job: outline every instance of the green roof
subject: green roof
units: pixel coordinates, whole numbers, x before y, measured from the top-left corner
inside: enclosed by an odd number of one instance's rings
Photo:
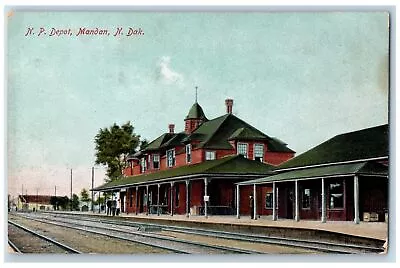
[[[241,128],[237,129],[228,139],[229,140],[264,140],[268,139],[268,136],[258,131],[254,131],[254,129],[241,127],[243,128]]]
[[[329,166],[315,167],[286,171],[278,174],[263,178],[257,179],[252,180],[240,183],[239,184],[245,185],[267,183],[277,181],[281,181],[297,179],[306,179],[317,178],[332,177],[340,175],[365,175],[388,176],[388,167],[382,164],[374,162],[357,162],[359,163],[354,163],[331,165]]]
[[[285,143],[280,141],[276,138],[270,137],[232,114],[226,114],[224,115],[204,122],[199,126],[189,135],[183,132],[174,134],[166,133],[162,135],[150,143],[143,151],[154,150],[159,150],[163,148],[181,145],[191,141],[199,141],[193,148],[218,149],[233,149],[229,141],[230,139],[243,140],[265,140],[267,143],[268,151],[275,152],[286,152],[295,153],[287,147]],[[196,102],[191,110],[191,111],[196,107],[200,107]]]
[[[139,156],[142,152],[149,151],[157,151],[162,149],[166,149],[172,147],[180,145],[183,145],[183,141],[187,136],[188,135],[184,132],[179,132],[181,133],[165,133],[160,136],[147,145],[144,149],[136,154],[136,156]]]
[[[165,133],[163,134],[148,144],[145,148],[145,150],[156,150],[160,149],[160,148],[164,143],[168,141],[175,136],[175,134],[169,133]]]
[[[270,137],[244,121],[232,114],[226,114],[222,116],[204,123],[195,130],[192,135],[198,135],[200,134],[205,138],[200,142],[199,146],[203,148],[216,149],[232,149],[229,139],[236,136],[238,139],[243,138],[243,140],[250,139],[251,136],[256,140],[265,139],[267,143],[268,151],[279,152],[294,152],[283,143],[277,143],[275,138]]]
[[[172,180],[186,176],[205,175],[212,175],[216,174],[221,175],[245,175],[264,176],[271,173],[273,166],[256,161],[247,159],[240,155],[233,155],[231,156],[227,156],[217,160],[210,161],[206,161],[202,163],[184,166],[165,170],[158,172],[122,178],[118,180],[113,181],[92,189],[96,191],[120,188],[132,185],[145,184],[159,180],[166,179]]]
[[[187,137],[187,134],[184,132],[179,132],[181,133],[176,133],[172,138],[165,142],[162,146],[164,148],[168,148],[170,147],[182,145],[182,140]]]
[[[200,105],[196,102],[195,102],[190,109],[188,115],[187,114],[186,119],[201,119],[206,121],[208,120],[205,115],[203,110]]]
[[[300,155],[278,166],[277,169],[282,169],[305,166],[348,161],[367,159],[382,157],[388,157],[389,153],[389,131],[388,124],[338,135]]]

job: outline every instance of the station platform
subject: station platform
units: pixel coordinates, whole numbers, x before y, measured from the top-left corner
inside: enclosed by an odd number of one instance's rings
[[[361,222],[358,224],[348,221],[328,221],[325,223],[321,223],[320,221],[304,220],[297,221],[288,219],[278,219],[277,221],[273,221],[271,216],[263,216],[252,221],[249,216],[241,216],[239,219],[235,216],[220,216],[212,215],[207,217],[203,216],[194,216],[178,215],[170,216],[172,215],[137,214],[139,215],[122,213],[118,216],[114,216],[113,218],[126,218],[135,219],[143,221],[158,221],[175,223],[180,222],[204,224],[229,225],[233,227],[255,227],[281,229],[295,229],[304,231],[309,230],[314,230],[331,232],[340,234],[375,239],[386,241],[388,237],[388,222]],[[108,216],[104,213],[90,212],[69,212],[71,213],[104,216]]]

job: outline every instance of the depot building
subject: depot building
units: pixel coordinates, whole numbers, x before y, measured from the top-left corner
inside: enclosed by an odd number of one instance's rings
[[[376,127],[339,135],[296,157],[294,151],[278,138],[269,136],[233,114],[233,99],[225,99],[226,114],[210,120],[206,116],[202,108],[196,101],[192,106],[184,119],[185,125],[184,131],[176,132],[174,124],[169,124],[168,131],[152,141],[145,148],[134,154],[127,157],[127,167],[124,171],[124,177],[92,189],[97,192],[117,195],[121,212],[127,213],[161,214],[194,216],[225,215],[248,216],[252,214],[255,220],[261,217],[270,217],[272,221],[282,218],[298,220],[317,219],[323,222],[327,220],[359,221],[365,219],[384,221],[388,210],[388,125]]]

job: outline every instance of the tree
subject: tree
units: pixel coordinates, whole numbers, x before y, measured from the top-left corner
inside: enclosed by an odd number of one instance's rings
[[[81,199],[79,199],[83,202],[89,202],[90,200],[88,192],[84,187],[81,191],[80,196],[81,194]]]
[[[70,199],[66,196],[62,197],[59,200],[60,203],[59,203],[61,207],[64,210],[68,208],[66,207],[68,207],[70,203]]]
[[[50,204],[53,206],[54,210],[58,210],[58,205],[59,207],[57,200],[58,202],[58,198],[56,196],[52,196],[50,199]]]
[[[144,149],[149,143],[150,142],[146,139],[145,139],[141,141],[140,144],[140,150]]]
[[[54,206],[52,207],[56,210],[59,210],[60,208],[60,207],[64,210],[69,206],[69,202],[70,202],[69,198],[66,196],[62,197],[52,196],[50,200],[50,204]]]
[[[72,199],[72,210],[80,210],[79,207],[79,197],[75,194],[73,194]]]
[[[126,167],[126,158],[129,154],[133,154],[140,143],[140,135],[134,134],[134,128],[129,121],[121,126],[118,126],[115,122],[111,127],[100,129],[95,138],[96,151],[95,156],[96,158],[95,163],[104,165],[107,167],[106,174],[106,182],[115,180],[121,178],[123,169]]]

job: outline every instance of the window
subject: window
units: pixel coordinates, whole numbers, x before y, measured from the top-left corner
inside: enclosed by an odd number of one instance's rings
[[[144,173],[145,172],[147,167],[146,163],[146,159],[144,156],[142,159],[141,157],[141,162],[140,167],[141,165],[141,173]]]
[[[273,207],[273,194],[272,192],[268,192],[267,194],[266,192],[265,199],[265,208],[268,209],[272,209]]]
[[[305,209],[310,209],[311,205],[311,190],[309,189],[304,189],[302,195],[302,208]]]
[[[207,151],[205,152],[206,156],[206,161],[209,160],[215,160],[216,158],[216,156],[215,151]]]
[[[343,208],[344,204],[344,198],[343,191],[344,189],[342,181],[337,183],[333,183],[329,184],[329,207],[332,209],[339,208]]]
[[[247,145],[249,144],[245,143],[238,143],[237,146],[237,154],[241,154],[242,155],[246,158],[247,158]]]
[[[254,160],[261,162],[263,162],[264,150],[264,145],[262,144],[254,144]]]
[[[187,144],[186,147],[186,162],[189,163],[191,162],[191,144]]]
[[[159,167],[160,160],[160,156],[158,154],[154,154],[153,157],[153,169],[159,169],[160,165]]]
[[[173,149],[167,151],[167,159],[166,157],[167,163],[167,167],[171,167],[175,165],[175,150]]]

